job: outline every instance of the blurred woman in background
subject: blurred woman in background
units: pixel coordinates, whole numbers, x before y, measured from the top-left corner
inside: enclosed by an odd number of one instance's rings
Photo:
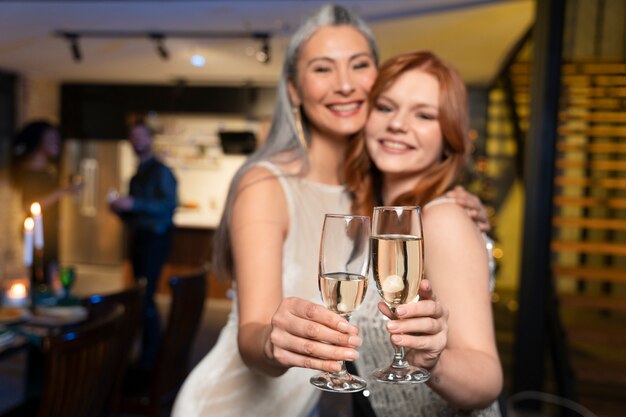
[[[59,127],[45,120],[36,120],[25,125],[17,134],[12,143],[11,176],[12,182],[21,193],[22,206],[26,216],[30,215],[30,206],[33,202],[37,202],[41,205],[44,231],[44,272],[47,281],[50,267],[58,264],[59,226],[59,201],[64,195],[78,191],[81,186],[79,182],[71,181],[66,185],[61,185],[59,170],[59,160],[62,150],[62,142]]]

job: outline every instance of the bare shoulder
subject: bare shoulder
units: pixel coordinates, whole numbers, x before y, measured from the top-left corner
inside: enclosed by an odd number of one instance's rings
[[[463,282],[467,283],[471,282],[475,291],[479,294],[488,294],[488,256],[484,240],[479,229],[462,207],[453,202],[434,205],[424,210],[423,222],[426,258],[426,272],[439,296],[448,302],[458,303],[455,285]]]
[[[463,207],[462,207],[453,200],[451,200],[430,206],[426,206],[423,211],[423,220],[425,224],[428,223],[440,225],[445,224],[457,224],[455,225],[467,224],[472,225],[473,223],[471,219]]]
[[[246,224],[260,222],[282,223],[286,225],[288,221],[287,206],[282,186],[279,178],[275,172],[268,168],[263,166],[254,166],[244,173],[237,185],[236,196],[233,204],[232,221],[232,226],[236,228]]]
[[[452,200],[452,201],[438,204],[425,208],[423,215],[423,224],[425,232],[430,242],[439,241],[446,243],[451,241],[468,243],[468,241],[482,242],[481,232],[463,208]]]
[[[245,172],[238,183],[237,192],[240,193],[252,188],[272,188],[280,185],[276,173],[269,168],[261,165],[257,165],[252,167]]]

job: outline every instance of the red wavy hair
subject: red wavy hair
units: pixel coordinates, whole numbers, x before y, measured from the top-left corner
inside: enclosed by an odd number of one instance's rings
[[[469,127],[469,118],[466,86],[458,72],[429,51],[414,51],[390,58],[381,67],[370,93],[368,107],[370,112],[378,98],[394,81],[407,71],[420,70],[432,75],[438,80],[440,90],[438,117],[444,141],[444,154],[441,161],[428,169],[425,179],[416,184],[414,189],[401,195],[389,205],[422,205],[442,194],[458,180],[465,166],[469,145],[468,133]],[[344,172],[347,190],[353,195],[352,212],[371,216],[374,206],[383,204],[382,197],[383,175],[372,162],[365,147],[364,132],[352,140],[347,151]]]

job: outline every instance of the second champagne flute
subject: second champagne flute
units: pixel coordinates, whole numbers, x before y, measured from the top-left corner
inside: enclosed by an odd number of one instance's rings
[[[397,306],[416,300],[418,296],[419,285],[423,275],[424,267],[423,238],[421,218],[421,208],[417,206],[410,206],[398,207],[374,207],[372,231],[372,265],[373,275],[380,295],[395,316]],[[391,365],[374,371],[372,375],[377,381],[392,383],[418,383],[425,382],[431,377],[428,371],[412,365],[406,361],[404,348],[394,345],[394,357]]]
[[[319,287],[322,299],[327,308],[349,320],[352,313],[363,301],[367,288],[367,278],[370,256],[370,218],[364,216],[326,214],[324,221],[319,258]],[[346,369],[345,363],[341,361],[341,370],[336,373],[323,372],[313,376],[310,381],[313,385],[322,390],[347,393],[362,391],[366,386],[366,382],[362,379],[349,373]]]

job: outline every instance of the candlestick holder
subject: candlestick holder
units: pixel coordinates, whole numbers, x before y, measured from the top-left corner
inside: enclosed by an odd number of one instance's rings
[[[44,270],[45,269],[43,248],[35,248],[34,251],[33,262],[30,269],[31,289],[31,305],[34,309],[35,305],[41,304],[42,300],[46,300],[52,296],[48,282],[47,282]]]

